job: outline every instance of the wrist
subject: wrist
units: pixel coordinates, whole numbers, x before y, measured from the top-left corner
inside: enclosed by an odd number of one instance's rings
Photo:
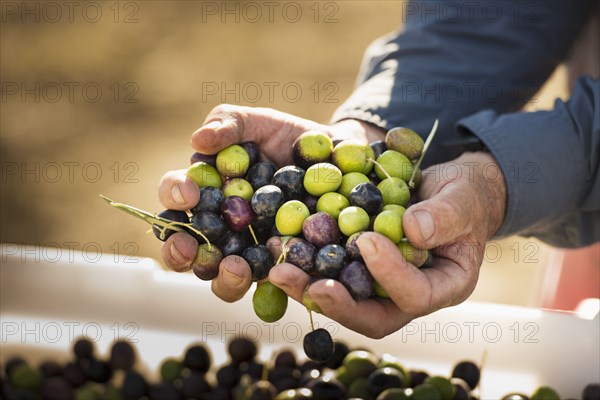
[[[346,119],[329,126],[329,132],[333,140],[334,139],[356,139],[364,141],[368,143],[379,140],[384,140],[386,132],[382,129],[371,124],[369,124],[363,121],[352,119]]]
[[[505,215],[507,200],[506,182],[502,171],[494,157],[489,152],[479,151],[480,152],[466,153],[464,155],[477,163],[479,180],[482,187],[478,187],[478,193],[480,197],[480,204],[485,206],[489,213],[487,218],[487,240],[491,239],[500,228],[503,223]]]

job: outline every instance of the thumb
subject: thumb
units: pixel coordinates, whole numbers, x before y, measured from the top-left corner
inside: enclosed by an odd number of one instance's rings
[[[441,191],[425,201],[419,202],[408,208],[403,218],[403,229],[409,241],[418,248],[430,249],[448,243],[469,232],[472,226],[473,215],[476,211],[473,196],[469,196],[469,191],[459,182],[446,184]]]
[[[236,143],[241,142],[249,136],[249,132],[245,132],[245,124],[248,117],[244,109],[241,107],[229,105],[220,105],[213,109],[207,117],[203,125],[192,134],[191,142],[192,146],[195,150],[204,154],[215,154],[224,148]]]

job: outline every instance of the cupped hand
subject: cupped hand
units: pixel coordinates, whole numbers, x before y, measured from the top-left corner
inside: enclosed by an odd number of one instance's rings
[[[311,130],[321,131],[333,138],[358,138],[366,141],[375,140],[381,132],[358,121],[349,120],[330,126],[325,125],[268,108],[255,108],[221,104],[210,112],[201,127],[192,134],[191,143],[194,150],[206,154],[215,154],[222,149],[232,144],[253,141],[258,145],[263,159],[274,163],[280,167],[292,163],[292,144],[297,137],[304,132]],[[251,272],[247,263],[241,257],[231,256],[225,258],[220,264],[218,276],[212,282],[212,291],[222,299],[229,302],[237,301],[244,295],[251,285]],[[159,184],[159,199],[164,208],[178,210],[189,210],[199,202],[199,192],[195,183],[186,176],[186,169],[166,172]],[[184,233],[178,233],[171,236],[163,245],[162,256],[166,266],[175,271],[181,272],[189,270],[196,255],[198,243],[194,238]]]
[[[353,330],[373,338],[381,338],[400,329],[415,318],[464,301],[473,291],[476,285],[486,243],[499,228],[503,220],[506,200],[504,179],[494,159],[488,153],[466,153],[452,162],[432,167],[423,172],[423,179],[417,196],[420,201],[407,209],[403,219],[403,225],[406,236],[416,247],[432,250],[433,262],[431,267],[419,269],[406,261],[393,243],[385,237],[376,233],[368,233],[361,235],[357,242],[365,262],[373,277],[389,293],[390,299],[374,298],[356,302],[340,282],[329,279],[314,281],[300,269],[290,264],[280,264],[271,270],[269,279],[296,300],[300,302],[305,289],[326,316]]]

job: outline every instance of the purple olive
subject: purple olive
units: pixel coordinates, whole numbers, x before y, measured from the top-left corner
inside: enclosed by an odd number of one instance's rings
[[[299,241],[301,242],[292,243],[286,253],[286,262],[293,264],[307,273],[310,273],[314,271],[314,261],[316,254],[316,248],[311,244],[305,241]]]
[[[258,162],[260,158],[260,152],[258,146],[253,142],[245,142],[240,144],[241,147],[248,153],[249,157],[249,165],[252,165]]]
[[[374,280],[366,266],[361,262],[357,261],[353,261],[342,269],[339,276],[339,280],[347,289],[356,301],[368,299],[373,294]]]
[[[221,205],[221,213],[225,221],[230,228],[235,231],[240,232],[247,228],[254,220],[254,213],[250,202],[238,196],[231,196],[225,198]]]
[[[336,220],[326,212],[319,212],[306,218],[301,229],[306,240],[312,244],[317,248],[321,248],[329,244],[338,244],[340,240],[341,234]]]
[[[350,259],[356,261],[363,261],[363,258],[360,252],[360,250],[356,242],[359,237],[366,232],[360,231],[353,234],[347,239],[345,248]]]
[[[191,156],[190,161],[191,165],[197,162],[204,162],[214,167],[216,167],[216,155],[207,155],[200,153],[196,152]]]

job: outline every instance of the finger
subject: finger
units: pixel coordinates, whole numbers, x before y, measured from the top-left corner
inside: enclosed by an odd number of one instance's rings
[[[269,238],[266,244],[267,248],[269,249],[272,254],[274,259],[277,260],[281,254],[282,250],[282,242],[281,237],[277,236],[272,236],[274,237]]]
[[[186,170],[168,171],[160,180],[158,191],[160,203],[167,209],[180,210],[188,210],[192,208],[198,203],[200,196],[200,192],[196,183],[191,179],[186,176]]]
[[[198,246],[198,242],[191,236],[182,232],[177,232],[170,236],[163,245],[162,250],[162,257],[167,267],[176,272],[183,272],[189,270],[197,252]]]
[[[445,174],[442,176],[447,179],[441,179],[441,174],[440,169],[447,164],[438,164],[429,167],[422,171],[422,178],[420,183],[416,192],[418,198],[422,200],[432,197],[436,194],[447,184],[451,183],[453,180],[449,179],[450,177]]]
[[[431,284],[431,306],[427,313],[446,307],[458,304],[467,299],[475,288],[478,277],[478,264],[468,263],[457,263],[449,259],[436,257],[433,268],[427,268],[422,270]],[[456,245],[446,247],[452,247],[452,252],[457,251]],[[463,258],[459,255],[458,258]]]
[[[233,144],[248,141],[256,142],[260,147],[262,156],[279,165],[288,165],[291,160],[291,143],[302,133],[309,130],[317,130],[328,133],[327,127],[317,123],[274,110],[266,108],[255,108],[223,104],[217,107],[210,112],[202,127],[197,130],[192,134],[191,143],[195,150],[204,154],[215,154],[222,149]]]
[[[281,263],[272,268],[269,274],[269,280],[275,285],[285,291],[288,296],[301,303],[304,291],[310,280],[310,276],[300,269],[293,265],[288,263]]]
[[[252,273],[249,265],[242,257],[236,256],[227,256],[221,262],[219,268],[219,274],[212,282],[212,291],[223,300],[227,302],[234,302],[242,298],[252,284]]]
[[[268,240],[266,245],[271,252],[275,260],[278,260],[281,254],[282,250],[282,239],[278,236],[274,236]],[[303,241],[302,239],[295,237],[290,239],[285,242],[285,246],[288,250],[292,244]]]
[[[308,295],[316,302],[325,315],[350,329],[370,337],[379,339],[396,331],[409,322],[410,318],[399,311],[391,301],[384,299],[378,300],[372,299],[356,302],[341,283],[332,279],[322,279],[315,282],[308,287]]]
[[[406,236],[411,243],[420,248],[430,249],[450,242],[471,231],[473,216],[476,206],[469,191],[465,189],[465,185],[458,182],[452,182],[445,185],[440,192],[425,200],[410,206],[406,211],[403,218],[403,228]]]
[[[432,308],[431,299],[432,285],[425,274],[418,268],[406,261],[394,243],[382,235],[371,231],[360,236],[357,241],[360,252],[372,276],[386,291],[394,303],[402,310],[408,314],[416,316],[424,314]]]
[[[443,257],[435,257],[434,268],[420,269],[407,262],[393,243],[381,235],[374,233],[364,233],[357,241],[361,254],[374,278],[386,291],[396,306],[405,313],[413,318],[427,314],[439,309],[462,301],[471,293],[477,280],[476,260],[463,252],[459,243],[440,247],[438,255]]]
[[[220,105],[210,112],[202,127],[201,127],[192,134],[191,143],[193,148],[204,154],[215,154],[222,149],[230,145],[241,142],[242,139],[249,140],[253,140],[250,130],[246,130],[245,126],[248,121],[247,112],[247,108],[230,105]]]

